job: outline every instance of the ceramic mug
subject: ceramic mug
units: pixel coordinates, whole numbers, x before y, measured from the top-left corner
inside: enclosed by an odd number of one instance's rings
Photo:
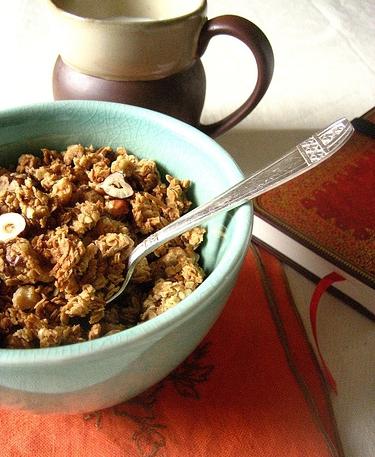
[[[59,40],[59,56],[56,62],[53,75],[54,99],[90,99],[121,102],[145,107],[171,115],[195,126],[212,136],[217,136],[235,125],[254,109],[266,92],[273,74],[273,53],[270,43],[262,31],[255,25],[242,17],[230,15],[206,19],[207,0],[136,0],[47,0],[56,20],[56,35]],[[246,44],[255,57],[258,69],[258,78],[254,90],[245,102],[235,111],[220,121],[206,126],[200,123],[206,89],[205,72],[200,59],[212,37],[223,34],[237,38]]]

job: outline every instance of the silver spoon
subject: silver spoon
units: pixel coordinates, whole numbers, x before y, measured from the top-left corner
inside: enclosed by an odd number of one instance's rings
[[[336,152],[347,142],[354,130],[348,119],[341,118],[323,130],[316,133],[299,144],[292,150],[278,160],[235,185],[210,201],[196,208],[148,237],[133,250],[128,259],[127,273],[121,288],[111,297],[106,301],[109,303],[119,297],[124,291],[139,261],[166,242],[199,225],[207,219],[221,212],[230,210],[298,176],[319,164]]]

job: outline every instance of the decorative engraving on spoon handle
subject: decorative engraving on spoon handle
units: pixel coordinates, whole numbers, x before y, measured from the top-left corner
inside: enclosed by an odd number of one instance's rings
[[[349,121],[345,119],[340,119],[322,131],[317,133],[305,140],[288,153],[267,167],[240,182],[212,200],[196,208],[156,233],[153,237],[144,241],[144,247],[153,246],[155,241],[159,245],[198,225],[216,213],[233,208],[297,176],[320,163],[342,147],[354,131]]]

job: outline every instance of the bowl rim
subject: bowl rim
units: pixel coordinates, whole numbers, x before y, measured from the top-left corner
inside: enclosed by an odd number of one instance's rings
[[[4,366],[15,366],[20,367],[28,365],[55,364],[76,359],[82,357],[95,357],[99,354],[124,346],[130,348],[148,338],[153,338],[158,332],[162,336],[164,331],[178,322],[180,323],[189,317],[191,313],[196,313],[204,303],[218,288],[221,279],[232,272],[245,255],[251,234],[253,222],[253,207],[251,201],[233,210],[233,217],[238,219],[234,226],[233,239],[230,248],[226,248],[219,263],[198,288],[176,306],[156,317],[143,323],[109,336],[105,336],[89,341],[56,347],[23,349],[14,349],[0,348],[0,364]],[[0,111],[0,123],[2,118],[16,118],[20,115],[23,122],[39,111],[63,112],[70,109],[76,111],[87,112],[94,116],[106,112],[116,113],[139,117],[158,126],[173,132],[175,136],[181,137],[199,147],[215,160],[219,157],[228,179],[233,179],[233,184],[243,178],[243,174],[240,168],[231,155],[214,140],[194,127],[164,114],[135,106],[111,102],[77,100],[69,101],[54,101],[43,103],[36,103],[19,106]]]

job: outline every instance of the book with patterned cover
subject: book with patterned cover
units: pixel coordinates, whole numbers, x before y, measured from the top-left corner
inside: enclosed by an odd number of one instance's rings
[[[254,238],[312,277],[318,279],[333,271],[339,272],[346,280],[337,284],[333,292],[349,301],[367,314],[375,316],[375,138],[356,131],[347,144],[332,157],[321,165],[285,184],[257,198],[254,203],[255,215]],[[375,123],[375,107],[361,118]]]

